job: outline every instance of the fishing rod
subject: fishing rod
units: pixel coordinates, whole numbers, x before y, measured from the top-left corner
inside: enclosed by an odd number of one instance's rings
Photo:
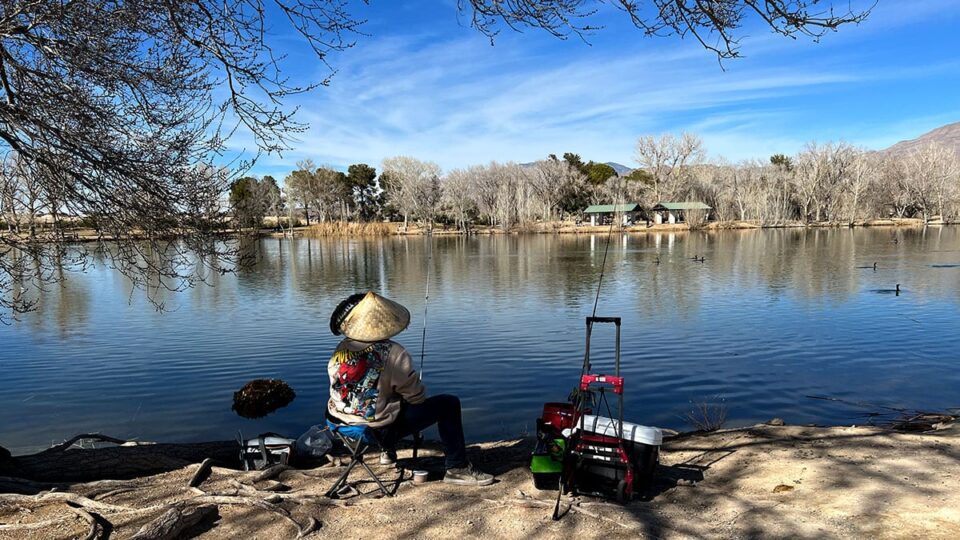
[[[420,360],[419,373],[419,377],[422,382],[423,376],[423,369],[425,354],[425,343],[427,327],[427,320],[431,270],[432,266],[432,229],[425,236],[427,244],[427,267],[426,271],[424,305]]]
[[[616,221],[616,210],[614,213],[607,235],[598,283],[596,294],[591,316],[595,317],[596,315],[597,308],[605,270],[605,266],[613,228]]]
[[[597,309],[605,271],[605,267],[612,233],[617,220],[617,206],[618,198],[614,197],[614,210],[606,240],[599,278],[591,317],[595,317]],[[558,521],[562,516],[560,512],[561,499],[564,492],[564,480],[562,472],[558,486],[558,490],[552,516],[553,521]],[[587,398],[585,394],[577,388],[571,396],[577,401],[575,408],[581,407]],[[588,337],[581,378],[589,368],[589,325],[588,328]],[[562,463],[566,463],[569,459],[573,449],[571,444],[565,444],[563,451]],[[621,180],[618,184],[619,190],[619,199],[623,200],[623,185]],[[622,416],[621,414],[620,435],[622,438]],[[607,405],[609,415],[609,405],[604,395],[603,400]],[[583,420],[581,416],[581,429]],[[621,412],[622,414],[622,401],[621,403]]]
[[[614,203],[614,210],[609,229],[607,235],[598,283],[597,290],[593,307],[592,314],[595,318],[598,305],[599,297],[605,273],[605,266],[609,247],[613,229],[617,221],[616,216],[617,218],[616,205],[618,198],[615,198]],[[623,182],[618,177],[618,190],[619,200],[623,200]]]

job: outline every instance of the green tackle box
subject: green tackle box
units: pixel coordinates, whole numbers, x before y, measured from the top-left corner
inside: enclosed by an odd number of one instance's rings
[[[556,490],[559,486],[559,482],[563,466],[563,458],[566,441],[562,438],[548,439],[539,439],[531,456],[530,467],[536,488],[542,490]]]

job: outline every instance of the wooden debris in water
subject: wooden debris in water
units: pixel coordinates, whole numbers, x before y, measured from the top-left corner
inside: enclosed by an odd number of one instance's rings
[[[917,432],[924,432],[940,430],[950,426],[958,417],[948,414],[919,412],[915,414],[905,414],[891,421],[885,427],[898,431]]]
[[[869,424],[896,431],[913,432],[930,432],[949,428],[960,416],[960,408],[948,408],[941,412],[933,412],[893,407],[858,401],[852,401],[826,396],[806,396],[807,398],[837,402],[864,408],[873,409],[866,416],[870,418]]]
[[[240,416],[253,419],[263,417],[289,404],[294,399],[296,395],[292,388],[284,381],[277,379],[256,379],[247,383],[238,391],[234,393],[233,410]]]

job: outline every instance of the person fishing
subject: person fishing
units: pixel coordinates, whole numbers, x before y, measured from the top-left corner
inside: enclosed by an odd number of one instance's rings
[[[330,389],[328,413],[341,422],[353,425],[364,424],[378,431],[382,450],[380,464],[390,465],[396,462],[396,441],[437,424],[445,458],[444,483],[471,486],[485,486],[493,483],[494,477],[477,469],[467,458],[459,399],[455,395],[443,394],[427,397],[426,389],[413,365],[411,356],[403,346],[390,339],[408,327],[411,313],[403,306],[371,291],[349,296],[336,307],[330,318],[330,328],[333,334],[344,336],[331,357],[328,366]]]

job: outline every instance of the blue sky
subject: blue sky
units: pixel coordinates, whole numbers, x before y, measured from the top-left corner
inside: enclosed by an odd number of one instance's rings
[[[808,141],[843,140],[875,150],[960,119],[960,0],[881,0],[865,23],[827,35],[820,43],[779,37],[759,26],[745,30],[740,59],[724,61],[722,70],[715,56],[690,39],[645,37],[616,12],[607,9],[598,20],[608,26],[589,37],[589,45],[576,38],[562,41],[534,29],[519,33],[505,29],[491,47],[489,40],[467,25],[451,0],[397,1],[373,0],[369,6],[354,1],[356,13],[369,20],[355,47],[330,58],[337,71],[330,85],[292,100],[301,107],[298,119],[311,125],[289,152],[262,157],[251,172],[283,177],[303,158],[340,168],[361,161],[378,167],[383,158],[402,154],[436,162],[445,169],[492,161],[534,161],[550,153],[577,152],[587,159],[633,165],[633,147],[639,135],[689,131],[702,135],[709,155],[735,160],[796,153]],[[296,80],[317,80],[329,74],[326,68],[298,48],[290,48],[285,72]],[[241,133],[229,142],[233,151],[251,147],[252,142]],[[279,34],[275,42],[280,50],[291,41]],[[278,20],[274,31],[285,31]]]

